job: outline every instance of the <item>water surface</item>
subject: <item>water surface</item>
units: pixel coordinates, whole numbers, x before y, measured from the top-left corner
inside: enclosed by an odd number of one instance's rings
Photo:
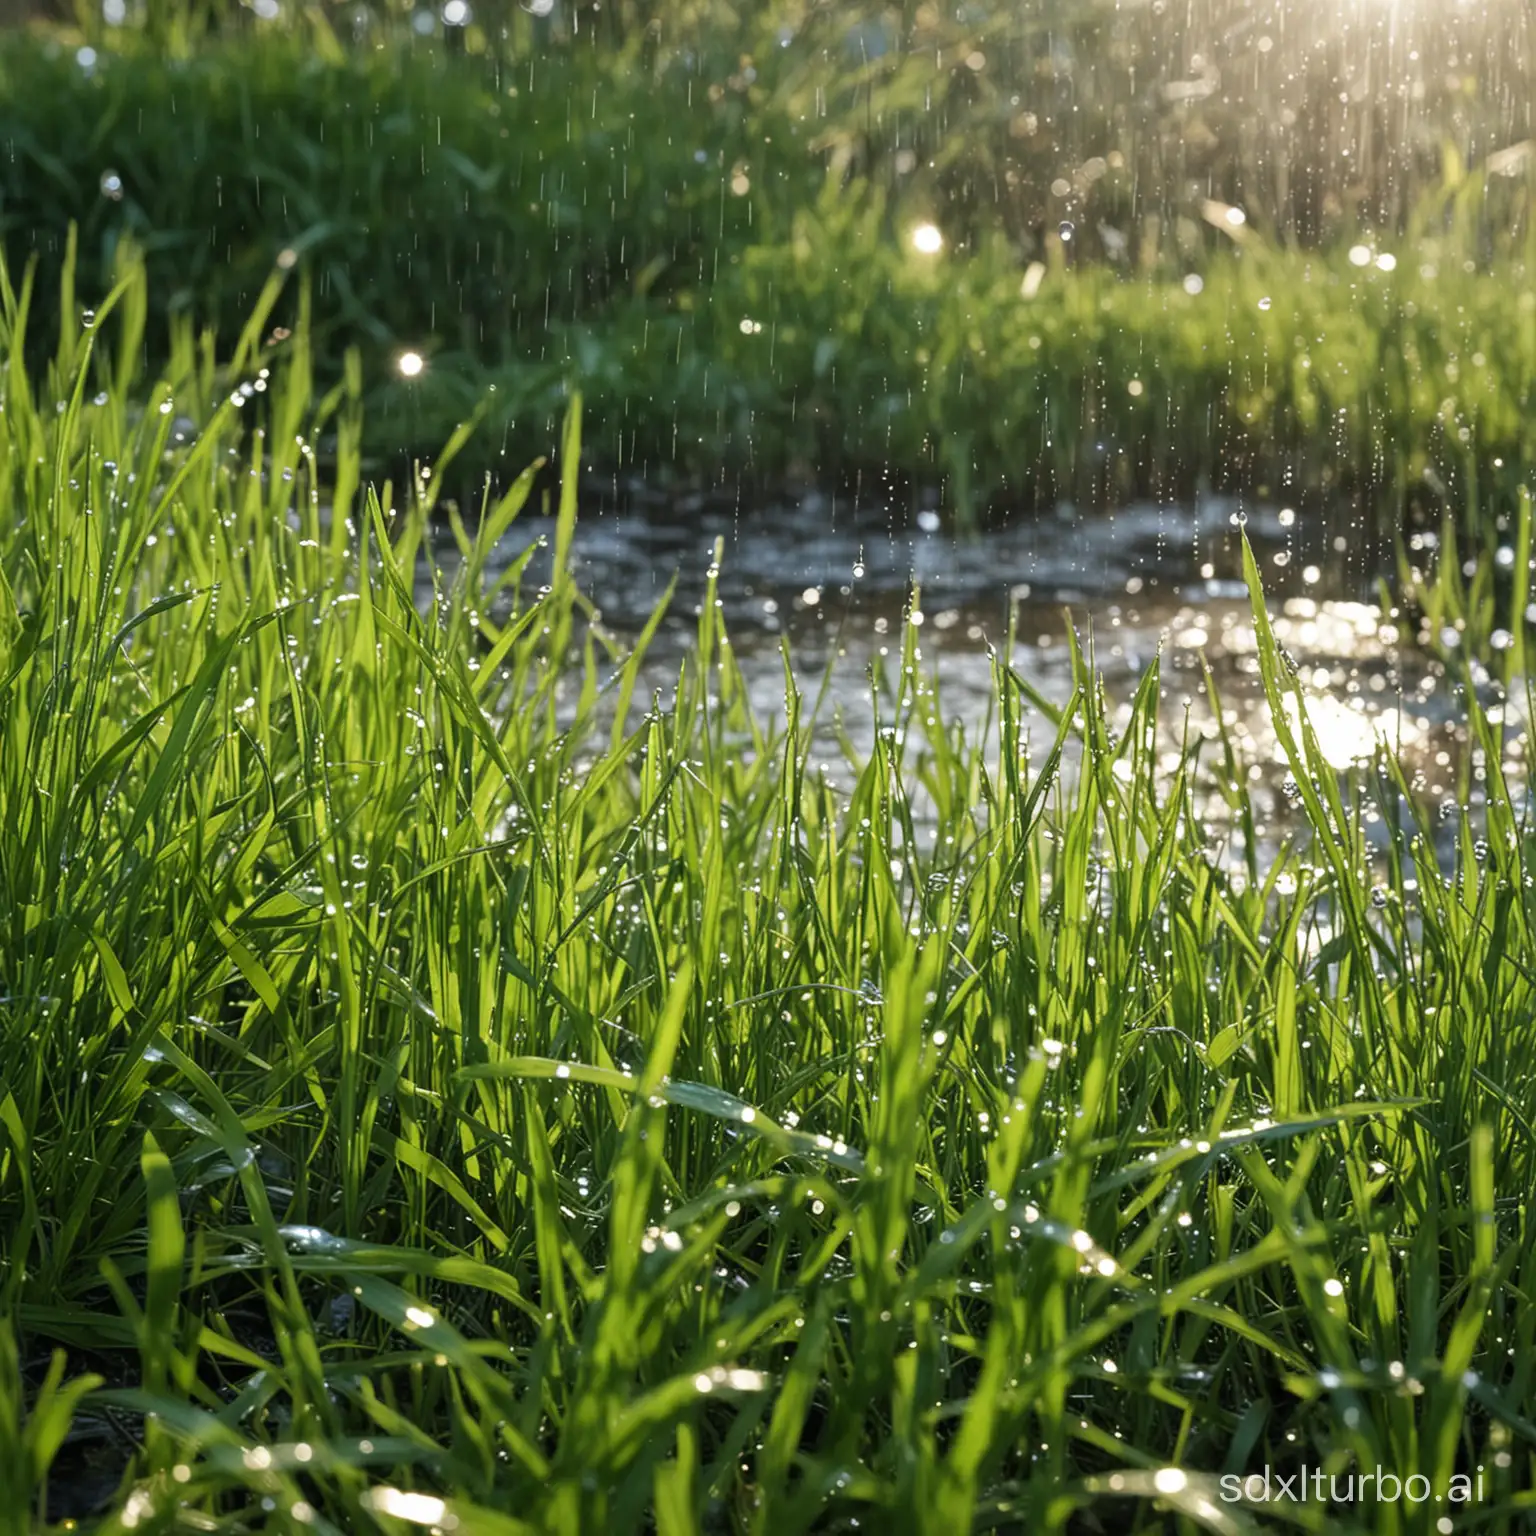
[[[1439,663],[1398,640],[1373,596],[1383,564],[1330,521],[1305,519],[1282,504],[1244,505],[1213,496],[1192,507],[1137,506],[1093,517],[1062,513],[971,536],[956,535],[929,512],[908,520],[842,511],[822,495],[747,514],[710,504],[580,516],[571,552],[575,576],[608,630],[621,641],[636,636],[675,576],[677,593],[646,660],[639,697],[674,689],[680,660],[692,643],[718,539],[722,545],[716,596],[754,704],[763,717],[784,717],[784,644],[806,704],[823,727],[812,759],[836,779],[849,775],[839,736],[863,753],[872,743],[871,669],[899,666],[904,623],[916,621],[922,664],[936,678],[939,715],[964,724],[971,741],[986,736],[994,709],[993,652],[1006,649],[1012,619],[1011,665],[1048,699],[1064,701],[1072,690],[1068,624],[1091,653],[1113,707],[1124,716],[1144,670],[1162,653],[1162,743],[1171,766],[1188,734],[1215,735],[1201,662],[1208,664],[1259,810],[1278,832],[1291,821],[1289,772],[1262,693],[1247,593],[1241,579],[1241,539],[1246,532],[1263,568],[1277,638],[1294,662],[1322,749],[1341,773],[1368,759],[1382,740],[1402,751],[1415,789],[1431,802],[1453,794],[1464,741],[1464,706]],[[524,582],[534,587],[548,579],[554,520],[527,516],[516,523],[492,563],[493,570],[540,543]],[[1051,730],[1037,717],[1032,732],[1043,753]],[[1204,753],[1214,774],[1222,754]]]

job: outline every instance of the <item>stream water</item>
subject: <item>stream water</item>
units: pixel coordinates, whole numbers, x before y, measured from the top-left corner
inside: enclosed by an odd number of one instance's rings
[[[717,539],[723,542],[717,592],[735,654],[760,714],[784,718],[783,645],[785,641],[806,704],[862,751],[873,742],[870,667],[898,663],[907,608],[917,590],[922,663],[937,677],[941,712],[978,740],[995,710],[991,650],[1005,647],[1011,608],[1015,635],[1011,664],[1047,698],[1065,700],[1071,692],[1068,622],[1091,649],[1111,703],[1126,713],[1139,679],[1160,650],[1163,657],[1161,731],[1170,764],[1186,732],[1215,731],[1200,659],[1209,664],[1259,810],[1274,833],[1290,823],[1286,764],[1263,695],[1240,553],[1245,531],[1262,566],[1277,637],[1295,662],[1320,746],[1341,773],[1370,756],[1378,740],[1399,748],[1416,790],[1433,803],[1455,793],[1456,767],[1465,748],[1464,705],[1440,664],[1397,641],[1374,599],[1374,578],[1386,569],[1335,523],[1302,517],[1280,504],[1254,506],[1212,497],[1191,508],[1136,506],[1099,517],[1049,516],[966,538],[943,528],[932,513],[907,522],[841,510],[812,494],[795,503],[746,515],[706,502],[679,509],[580,516],[571,554],[577,580],[618,639],[636,635],[676,574],[678,591],[646,660],[641,695],[673,689],[679,659],[692,642]],[[531,586],[548,580],[553,519],[520,518],[493,560],[493,569],[542,541],[524,579]],[[835,731],[826,729],[815,754],[832,776],[848,773]],[[1034,733],[1043,751],[1049,732],[1042,722]],[[452,543],[438,555],[451,566]],[[1512,731],[1511,756],[1523,748]]]

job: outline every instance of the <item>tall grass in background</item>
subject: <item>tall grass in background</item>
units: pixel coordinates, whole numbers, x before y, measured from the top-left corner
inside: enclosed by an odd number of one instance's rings
[[[74,21],[51,32],[99,51],[186,61],[211,44],[247,43],[288,32],[327,58],[388,45],[488,62],[513,75],[532,66],[548,80],[589,62],[678,84],[691,76],[701,106],[722,119],[772,118],[855,171],[945,212],[962,239],[1000,230],[1035,254],[1064,218],[1074,220],[1073,251],[1086,259],[1144,267],[1197,244],[1200,197],[1243,203],[1266,235],[1287,246],[1316,249],[1357,233],[1400,231],[1438,181],[1447,148],[1463,161],[1498,163],[1536,132],[1528,88],[1536,63],[1536,30],[1520,0],[1490,0],[1480,7],[1355,3],[1257,14],[1246,0],[1204,0],[1190,7],[1126,7],[1115,0],[981,0],[956,8],[919,0],[613,0],[536,7],[500,0],[437,9],[408,0],[295,0],[261,8],[207,0],[136,0],[117,6],[33,0],[32,8]],[[1520,218],[1494,218],[1482,232],[1491,245],[1520,230]]]
[[[328,390],[358,347],[366,400],[363,452],[371,474],[400,474],[479,408],[486,428],[466,446],[457,471],[472,488],[487,467],[508,483],[531,457],[556,451],[568,392],[583,390],[590,460],[612,479],[662,490],[681,478],[762,495],[793,481],[851,485],[900,509],[933,495],[962,523],[1032,507],[1190,498],[1205,487],[1375,513],[1394,529],[1405,507],[1469,515],[1536,461],[1536,302],[1523,275],[1534,269],[1536,158],[1520,147],[1467,165],[1448,141],[1400,220],[1362,229],[1332,222],[1320,247],[1300,247],[1239,177],[1141,181],[1130,161],[1107,169],[1112,139],[1079,146],[1103,171],[1067,197],[1007,182],[1016,160],[1045,175],[1044,149],[1003,134],[1005,100],[944,116],[922,110],[926,52],[858,70],[842,53],[811,48],[823,20],[749,67],[648,46],[520,45],[503,57],[461,57],[387,33],[323,47],[299,24],[185,47],[120,28],[82,49],[47,35],[0,42],[0,227],[13,260],[61,261],[75,220],[83,285],[105,287],[122,239],[144,248],[152,277],[145,341],[158,369],[173,323],[237,335],[276,262],[310,283],[316,376]],[[1143,230],[1117,260],[1085,258],[1096,229]],[[945,244],[936,256],[913,250],[912,230],[933,219]],[[402,379],[394,362],[408,348],[426,358],[424,373]],[[1047,114],[1042,85],[1021,81],[1023,105]],[[49,337],[56,318],[51,291],[36,298]],[[1213,190],[1247,205],[1237,226]],[[273,318],[295,321],[292,296]]]
[[[1485,1504],[1335,1508],[1328,1528],[1426,1533],[1447,1513],[1500,1533],[1524,1530],[1533,1462],[1533,1034],[1532,844],[1502,732],[1467,691],[1472,742],[1449,840],[1413,800],[1392,754],[1341,780],[1317,748],[1249,566],[1261,674],[1305,817],[1293,831],[1262,826],[1224,737],[1157,760],[1155,663],[1117,737],[1091,659],[1074,644],[1075,692],[1055,708],[998,651],[993,751],[949,718],[912,626],[871,693],[876,747],[830,780],[805,768],[814,720],[787,670],[783,715],[755,715],[712,600],[672,695],[636,698],[640,645],[617,653],[588,624],[568,569],[580,412],[568,414],[552,584],[534,592],[487,561],[533,484],[525,475],[467,520],[435,500],[441,475],[382,490],[361,483],[359,378],[318,399],[305,329],[269,350],[261,311],[226,356],[183,333],[162,380],[138,377],[147,277],[129,259],[87,328],[65,323],[46,371],[24,366],[33,271],[0,302],[0,1461],[6,1516],[53,1528],[67,1512],[103,1531],[879,1531],[1255,1529],[1276,1511],[1223,1500],[1221,1475],[1303,1465],[1484,1478]],[[428,519],[448,515],[463,558],[451,579],[430,566]]]

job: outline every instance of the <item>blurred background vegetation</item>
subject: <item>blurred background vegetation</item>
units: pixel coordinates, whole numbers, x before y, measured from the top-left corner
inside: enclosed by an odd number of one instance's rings
[[[82,303],[104,287],[125,236],[147,251],[154,282],[147,347],[164,352],[178,323],[236,334],[273,269],[290,276],[280,318],[290,324],[307,289],[321,372],[339,379],[348,349],[358,350],[375,466],[430,453],[477,406],[491,419],[460,466],[473,475],[554,447],[564,397],[578,385],[589,401],[589,450],[619,493],[688,481],[751,497],[809,478],[908,503],[937,499],[963,520],[1065,500],[1090,506],[1202,488],[1354,498],[1373,507],[1452,502],[1520,476],[1536,456],[1536,231],[1533,225],[1536,28],[1518,0],[1473,5],[1426,0],[1201,0],[728,4],[728,0],[450,0],[432,7],[294,0],[84,0],[12,8],[0,53],[0,228],[9,256],[58,265],[71,223],[80,228]],[[406,349],[427,359],[413,379],[395,366]],[[925,224],[943,244],[924,254],[912,240]]]

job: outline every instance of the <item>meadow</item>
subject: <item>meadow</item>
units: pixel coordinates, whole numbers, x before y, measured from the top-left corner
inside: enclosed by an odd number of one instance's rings
[[[999,634],[993,750],[948,714],[912,621],[871,689],[877,745],[832,779],[804,768],[818,720],[791,676],[772,720],[747,708],[728,636],[707,599],[674,691],[637,698],[639,656],[593,626],[567,565],[583,425],[578,402],[563,416],[553,581],[485,575],[491,548],[537,491],[532,469],[465,508],[440,493],[472,427],[406,482],[368,480],[362,368],[321,389],[307,329],[273,337],[278,281],[224,347],[177,329],[162,377],[141,371],[153,292],[144,263],[121,256],[115,286],[36,363],[25,337],[47,273],[0,279],[0,1522],[15,1530],[377,1532],[1187,1531],[1528,1529],[1536,1417],[1533,1239],[1536,862],[1520,743],[1461,653],[1470,746],[1444,805],[1422,805],[1390,750],[1344,776],[1326,766],[1249,565],[1259,666],[1293,777],[1290,819],[1258,826],[1244,765],[1220,732],[1158,760],[1156,664],[1117,734],[1085,644],[1065,708],[1040,698]],[[1225,1491],[1264,1467],[1421,1475],[1432,1499],[1277,1507]],[[447,519],[462,558],[418,606],[430,519]],[[1528,509],[1509,594],[1522,612]]]
[[[1381,169],[1369,198],[1352,171],[1327,196],[1356,210],[1299,227],[1272,196],[1272,160],[1240,161],[1245,135],[1197,101],[1154,123],[1119,122],[1110,107],[1141,98],[1116,78],[1093,96],[1085,70],[1043,76],[1052,29],[1019,21],[1020,36],[962,41],[959,25],[920,19],[908,54],[850,60],[842,8],[782,7],[795,24],[781,46],[778,11],[715,7],[610,41],[556,36],[514,8],[516,27],[450,48],[403,25],[337,36],[313,5],[253,30],[164,34],[130,27],[0,37],[0,234],[15,267],[35,253],[57,271],[76,224],[81,288],[104,291],[123,241],[144,251],[152,277],[146,341],[155,368],[168,360],[171,328],[236,337],[276,263],[291,274],[275,320],[294,327],[305,290],[321,384],[340,384],[355,349],[367,403],[362,450],[370,474],[403,476],[476,411],[484,422],[458,465],[470,498],[487,468],[509,482],[533,456],[555,454],[569,394],[584,394],[588,462],[617,488],[713,487],[755,506],[787,484],[845,484],[904,511],[929,495],[960,525],[1070,502],[1088,509],[1218,490],[1356,504],[1382,527],[1447,506],[1469,518],[1536,458],[1536,306],[1526,274],[1536,269],[1536,159],[1514,125],[1481,129],[1473,162],[1451,131],[1486,107],[1460,99],[1426,127],[1425,170]],[[39,292],[35,342],[54,334],[54,284]],[[977,72],[960,63],[979,42],[999,63]],[[395,364],[409,350],[426,366],[404,378]],[[1249,106],[1267,122],[1282,106],[1256,96]]]

